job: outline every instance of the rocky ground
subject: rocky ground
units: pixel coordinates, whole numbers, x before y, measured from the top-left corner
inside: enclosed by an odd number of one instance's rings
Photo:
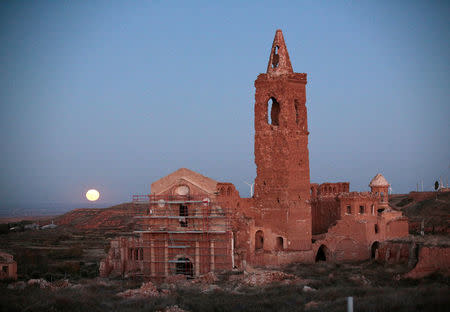
[[[447,311],[450,306],[450,279],[440,274],[435,274],[419,280],[405,278],[406,269],[402,266],[385,266],[370,262],[349,264],[336,264],[322,263],[311,265],[292,264],[279,270],[250,269],[244,272],[234,271],[216,275],[210,274],[194,279],[187,279],[183,276],[173,276],[159,284],[137,279],[116,279],[112,280],[99,278],[49,281],[42,279],[34,279],[0,284],[0,311],[133,311],[137,310],[150,311],[346,311],[346,296],[353,296],[355,311]]]

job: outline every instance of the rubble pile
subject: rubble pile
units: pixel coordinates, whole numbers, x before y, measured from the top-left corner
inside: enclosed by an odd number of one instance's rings
[[[157,297],[161,296],[166,295],[170,292],[167,290],[158,291],[154,284],[150,282],[145,282],[147,283],[143,283],[141,287],[137,289],[129,289],[125,291],[118,293],[117,296],[124,298],[138,298],[153,297]]]
[[[264,271],[256,271],[245,276],[242,282],[245,285],[253,287],[258,286],[262,286],[270,284],[276,282],[282,282],[286,284],[296,283],[300,281],[298,277],[294,275],[285,273],[278,271]]]

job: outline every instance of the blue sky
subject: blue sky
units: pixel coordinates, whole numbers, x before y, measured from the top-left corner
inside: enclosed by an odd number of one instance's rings
[[[217,180],[235,183],[243,196],[248,196],[249,189],[244,182],[255,178],[253,126],[254,81],[259,73],[265,72],[275,30],[282,28],[294,71],[308,73],[307,98],[311,182],[349,181],[351,190],[366,191],[370,180],[377,172],[383,173],[397,193],[410,192],[421,179],[428,190],[439,176],[448,179],[450,160],[449,86],[450,76],[450,4],[445,1],[252,1],[245,2],[191,1],[79,1],[1,1],[0,6],[0,114],[1,215],[22,209],[34,210],[100,206],[130,201],[132,194],[148,193],[152,182],[181,167],[187,167]],[[98,188],[102,199],[96,204],[87,203],[83,195],[88,188]]]

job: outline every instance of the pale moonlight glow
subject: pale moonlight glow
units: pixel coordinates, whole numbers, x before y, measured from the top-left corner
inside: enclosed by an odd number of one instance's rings
[[[93,189],[91,189],[86,192],[86,198],[90,201],[95,201],[99,199],[100,194],[97,190]]]

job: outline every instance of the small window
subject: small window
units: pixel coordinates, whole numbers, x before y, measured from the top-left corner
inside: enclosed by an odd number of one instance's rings
[[[296,124],[299,124],[299,104],[297,99],[294,100],[295,116]]]
[[[7,274],[8,274],[8,266],[3,266],[2,271]]]
[[[139,248],[139,260],[141,260],[142,262],[143,258],[143,248]]]
[[[272,68],[277,68],[279,64],[279,56],[278,52],[279,48],[278,46],[275,46],[273,55],[272,60]]]
[[[139,250],[137,247],[134,251],[135,253],[135,257],[134,258],[135,260],[139,260]]]
[[[363,205],[359,206],[359,212],[360,214],[364,214],[365,212],[365,206],[361,206]]]
[[[374,208],[374,204],[372,204],[371,207],[371,212],[373,216],[375,213]]]
[[[376,235],[379,231],[378,225],[376,223],[374,226],[374,231]]]
[[[347,214],[351,214],[352,213],[351,208],[350,204],[349,206],[348,204],[346,207],[346,212]]]

